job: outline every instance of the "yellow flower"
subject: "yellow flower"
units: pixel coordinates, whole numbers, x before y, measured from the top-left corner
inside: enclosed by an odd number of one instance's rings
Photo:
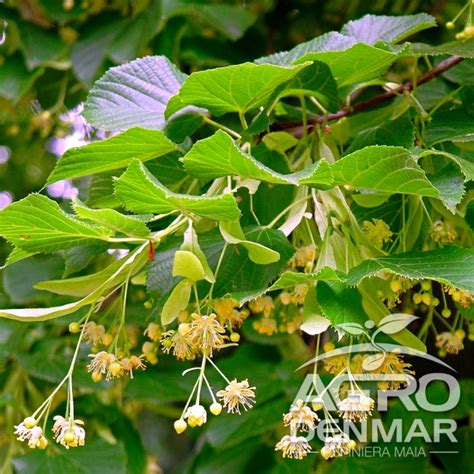
[[[363,221],[364,230],[370,242],[376,247],[380,249],[385,243],[390,241],[393,235],[393,234],[390,230],[390,228],[383,220],[379,219],[372,219],[372,222],[368,221]]]
[[[133,370],[145,370],[146,366],[142,359],[146,357],[143,355],[137,356],[133,355],[132,356],[123,358],[120,361],[121,365],[122,365],[124,370],[129,373],[130,378],[133,379]]]
[[[441,220],[436,220],[433,224],[430,231],[430,235],[431,239],[435,242],[444,243],[451,243],[455,241],[457,237],[457,233],[453,225],[449,222],[445,222]]]
[[[212,356],[213,350],[218,349],[224,345],[226,337],[225,335],[225,329],[216,318],[216,314],[212,313],[208,316],[195,313],[192,314],[193,320],[190,326],[189,336],[188,336],[192,343],[204,353]]]
[[[289,266],[293,268],[306,268],[313,263],[316,255],[316,247],[312,244],[307,246],[301,247],[297,249],[295,254],[289,262]]]
[[[82,420],[66,420],[63,416],[58,415],[54,417],[54,424],[52,429],[56,442],[62,445],[68,449],[72,447],[84,446],[85,442],[85,431],[83,427],[84,423]]]
[[[207,420],[207,413],[204,407],[201,405],[196,404],[188,408],[184,415],[184,418],[187,419],[187,422],[190,427],[202,426]]]
[[[269,336],[273,335],[278,330],[276,321],[272,318],[267,318],[265,317],[261,319],[253,322],[252,325],[256,331],[257,330],[260,334],[265,334]]]
[[[32,417],[29,417],[24,420],[20,424],[15,426],[15,430],[14,434],[17,435],[17,440],[24,442],[25,440],[27,443],[29,448],[33,449],[37,448],[44,449],[47,445],[47,439],[44,437],[42,428],[34,424],[28,423],[28,420]]]
[[[109,369],[112,364],[117,360],[114,354],[105,351],[101,351],[96,354],[89,354],[89,357],[93,359],[87,367],[89,372],[92,372],[92,377],[98,378],[104,374],[107,374],[107,380],[109,380],[112,376]]]
[[[449,287],[447,290],[449,295],[451,295],[453,301],[457,302],[466,308],[469,308],[473,301],[473,295],[467,291],[459,290],[453,287]]]
[[[243,322],[248,316],[248,310],[245,309],[239,310],[239,302],[231,298],[220,298],[213,301],[214,308],[223,325],[228,324],[233,328],[237,328],[241,326]]]
[[[347,358],[348,356],[345,354],[339,354],[341,355],[336,355],[323,359],[324,369],[329,373],[335,375],[339,374],[346,366]]]
[[[93,345],[97,345],[97,344],[101,343],[102,339],[106,333],[104,325],[97,325],[95,322],[91,321],[85,325],[83,339],[86,341],[91,341]]]
[[[464,349],[463,340],[457,334],[453,334],[449,332],[443,332],[438,334],[436,338],[436,347],[446,351],[446,353],[456,355],[462,350]]]
[[[306,438],[301,436],[286,435],[275,445],[275,451],[282,451],[282,455],[284,458],[297,459],[301,460],[311,451],[311,447],[308,442]]]
[[[147,327],[144,332],[144,336],[145,334],[150,340],[154,341],[158,341],[161,337],[163,332],[160,325],[156,323],[149,323]]]
[[[255,395],[255,387],[250,387],[247,378],[241,382],[237,382],[235,378],[226,386],[225,390],[221,390],[217,392],[217,397],[221,398],[223,404],[227,409],[228,413],[236,413],[240,414],[240,408],[242,407],[246,411],[253,406]]]
[[[404,362],[402,357],[395,352],[386,353],[383,362],[380,367],[367,373],[394,375],[404,375],[409,374],[411,375],[415,373],[411,368],[411,364]],[[405,380],[387,380],[378,382],[378,387],[382,390],[398,390],[401,386],[406,384],[406,377],[401,377]]]
[[[193,343],[187,335],[183,335],[178,331],[170,330],[163,334],[161,342],[163,348],[163,352],[168,353],[173,349],[173,355],[179,360],[192,360],[196,358],[197,353],[197,349]]]
[[[298,399],[294,405],[292,405],[288,413],[284,415],[283,419],[284,423],[284,426],[289,426],[292,433],[299,429],[305,431],[314,430],[319,418],[316,413],[312,411],[309,407],[305,405],[303,399]]]
[[[269,317],[275,308],[273,300],[270,296],[260,296],[253,300],[248,304],[250,311],[255,314],[259,313],[263,313],[265,317]]]
[[[371,415],[374,405],[374,400],[361,393],[351,391],[345,399],[341,400],[338,404],[339,414],[344,420],[351,421],[362,421],[366,420],[368,415]]]
[[[339,457],[348,455],[350,451],[353,447],[353,443],[350,439],[346,434],[342,433],[343,434],[337,434],[330,436],[325,439],[324,455],[322,451],[321,453],[325,459],[332,457]]]
[[[304,302],[306,295],[308,291],[308,285],[304,284],[299,284],[301,285],[296,285],[292,293],[291,294],[291,302],[296,305],[301,304]]]

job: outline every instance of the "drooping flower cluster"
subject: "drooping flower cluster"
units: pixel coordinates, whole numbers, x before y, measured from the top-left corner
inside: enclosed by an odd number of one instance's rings
[[[73,447],[84,446],[85,442],[85,431],[83,427],[84,423],[82,420],[67,420],[63,417],[57,414],[54,418],[54,424],[52,429],[56,442],[62,445],[67,449]]]

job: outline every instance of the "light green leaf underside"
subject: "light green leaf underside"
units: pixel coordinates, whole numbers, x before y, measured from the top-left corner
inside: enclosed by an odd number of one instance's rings
[[[121,134],[102,141],[93,142],[83,147],[68,150],[58,162],[55,168],[47,180],[47,185],[59,180],[90,175],[118,169],[125,168],[133,158],[145,161],[161,156],[176,150],[176,146],[160,131],[132,128]]]
[[[230,244],[240,244],[247,250],[249,259],[255,263],[263,265],[268,265],[280,261],[280,254],[276,251],[256,242],[247,240],[238,220],[234,222],[220,223],[220,231],[225,241]]]
[[[102,227],[86,224],[65,213],[56,202],[44,196],[37,194],[33,194],[9,206],[0,212],[0,235],[19,248],[27,252],[52,252],[81,245],[93,243],[98,240],[108,240],[112,233],[111,231]]]
[[[52,319],[73,313],[83,307],[93,303],[109,289],[119,284],[128,276],[132,276],[143,267],[146,261],[148,244],[142,246],[120,261],[119,265],[113,267],[113,272],[104,280],[84,297],[78,301],[59,306],[46,308],[0,309],[0,317],[27,322],[31,321],[43,321]],[[49,289],[46,281],[42,287],[40,283],[34,286],[39,289]]]
[[[72,205],[75,211],[80,218],[90,220],[95,223],[117,232],[130,236],[141,237],[147,237],[150,233],[150,232],[145,223],[137,217],[128,216],[120,213],[112,209],[93,209],[88,207],[77,198]]]
[[[185,81],[180,90],[178,95],[171,99],[166,110],[165,116],[168,117],[186,105],[193,105],[206,108],[214,115],[218,116],[231,112],[244,113],[266,104],[274,94],[276,89],[286,82],[294,78],[298,72],[310,64],[288,67],[282,67],[268,64],[258,65],[250,63],[243,64],[207,70],[194,73]]]
[[[317,280],[336,281],[342,281],[345,275],[329,267],[325,267],[315,272],[305,273],[288,271],[283,273],[273,285],[267,290],[270,291],[291,288],[297,285],[304,284],[314,284]]]
[[[371,320],[378,326],[380,321],[390,313],[385,305],[376,295],[376,289],[370,280],[365,280],[359,284],[358,289],[362,297],[362,304],[364,309]],[[426,346],[418,337],[405,328],[399,332],[390,336],[400,344],[420,351],[426,354]]]
[[[431,279],[474,293],[474,250],[452,246],[448,246],[441,249],[425,252],[411,252],[372,259],[364,262],[350,270],[347,276],[347,283],[351,285],[357,285],[365,278],[372,276],[379,272],[389,272],[412,279]]]
[[[192,284],[189,280],[184,279],[178,283],[171,293],[163,307],[161,314],[161,321],[163,325],[168,325],[176,319],[181,311],[185,310],[189,303],[191,294]]]
[[[35,284],[35,289],[45,290],[56,294],[68,296],[82,297],[86,296],[96,288],[101,285],[111,277],[124,263],[128,257],[126,256],[110,264],[102,270],[92,274],[64,279],[43,281]],[[145,259],[141,257],[144,263]]]
[[[250,178],[277,184],[299,184],[330,185],[332,181],[332,176],[327,162],[323,160],[303,171],[287,175],[280,174],[264,165],[251,156],[241,151],[230,136],[223,131],[219,130],[212,136],[196,142],[183,159],[184,167],[189,174],[198,178],[206,179],[228,176],[239,176],[243,178]]]
[[[161,184],[145,167],[139,160],[134,160],[120,178],[115,183],[116,194],[126,208],[136,213],[165,213],[177,210],[186,214],[190,213],[215,220],[229,221],[236,220],[240,217],[240,211],[233,196],[229,194],[225,194],[214,197],[187,195],[174,193]]]
[[[390,43],[396,43],[419,31],[436,26],[436,19],[432,16],[425,13],[419,13],[413,15],[393,16],[373,15],[369,14],[364,16],[359,19],[350,21],[341,29],[341,33],[368,44],[372,44],[378,41]]]
[[[401,147],[387,146],[370,146],[343,157],[331,166],[335,184],[350,185],[357,189],[368,189],[382,192],[411,194],[439,198],[439,193],[426,177],[424,171],[420,168],[407,150]]]

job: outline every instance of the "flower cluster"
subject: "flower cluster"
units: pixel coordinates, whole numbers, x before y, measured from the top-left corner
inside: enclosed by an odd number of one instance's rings
[[[92,379],[96,382],[100,382],[105,374],[105,379],[108,381],[114,378],[120,377],[128,373],[131,379],[133,379],[133,370],[144,370],[146,366],[143,360],[145,356],[144,355],[138,356],[133,355],[128,357],[124,357],[118,358],[115,354],[104,351],[101,351],[96,354],[91,354],[88,356],[92,359],[90,363],[87,367],[89,372],[91,372]]]
[[[57,443],[62,445],[67,449],[74,447],[84,446],[86,433],[83,426],[84,422],[80,420],[67,419],[57,414],[54,418],[54,423],[52,428],[53,436]],[[48,446],[48,441],[43,432],[43,428],[38,425],[38,420],[31,416],[24,419],[19,425],[15,426],[15,431],[14,433],[19,441],[27,442],[29,448],[33,449],[35,448],[44,449]]]

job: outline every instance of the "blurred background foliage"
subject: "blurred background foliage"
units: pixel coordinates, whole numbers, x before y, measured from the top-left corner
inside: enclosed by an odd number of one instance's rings
[[[444,24],[455,16],[465,1],[423,0],[319,0],[202,1],[194,0],[16,0],[0,3],[0,37],[4,41],[0,47],[0,207],[41,189],[63,148],[80,144],[81,136],[74,136],[74,119],[64,113],[82,103],[94,81],[110,67],[145,55],[166,55],[185,72],[241,62],[286,49],[331,30],[339,30],[344,23],[368,13],[393,15],[428,12]],[[28,413],[63,376],[76,340],[66,332],[71,318],[63,318],[47,324],[25,325],[0,320],[0,473],[145,473],[173,472],[218,473],[262,472],[271,474],[288,473],[328,472],[379,473],[381,460],[349,458],[330,463],[320,463],[314,455],[300,462],[283,461],[272,451],[281,420],[301,382],[301,375],[293,372],[308,356],[307,347],[297,334],[267,338],[244,326],[244,337],[251,342],[224,356],[221,367],[241,378],[249,378],[258,388],[257,408],[240,417],[213,419],[203,431],[191,431],[180,437],[174,434],[170,420],[179,416],[178,403],[186,400],[191,381],[179,375],[185,366],[164,355],[156,366],[139,375],[126,386],[93,383],[80,363],[75,383],[79,393],[76,411],[87,420],[89,439],[86,447],[68,452],[51,445],[47,453],[37,451],[24,454],[12,438],[13,424]],[[64,261],[58,256],[30,258],[4,271],[0,285],[0,305],[5,306],[60,304],[61,298],[31,288],[36,281],[62,277]],[[466,472],[468,452],[454,459],[445,456],[404,459],[403,472]],[[149,310],[144,309],[145,292],[138,287],[134,292],[129,310],[130,330],[139,345],[142,337],[133,321],[144,327]],[[472,402],[472,384],[463,380],[463,398],[456,413],[450,414],[465,425]],[[453,39],[453,32],[439,27],[417,35],[417,41],[436,44]],[[59,201],[74,191],[67,183],[45,190]],[[400,459],[383,459],[383,469],[401,472]],[[472,437],[466,426],[458,431],[461,445],[472,446]],[[2,244],[0,251],[2,258],[11,250]],[[444,387],[433,387],[441,393]]]

